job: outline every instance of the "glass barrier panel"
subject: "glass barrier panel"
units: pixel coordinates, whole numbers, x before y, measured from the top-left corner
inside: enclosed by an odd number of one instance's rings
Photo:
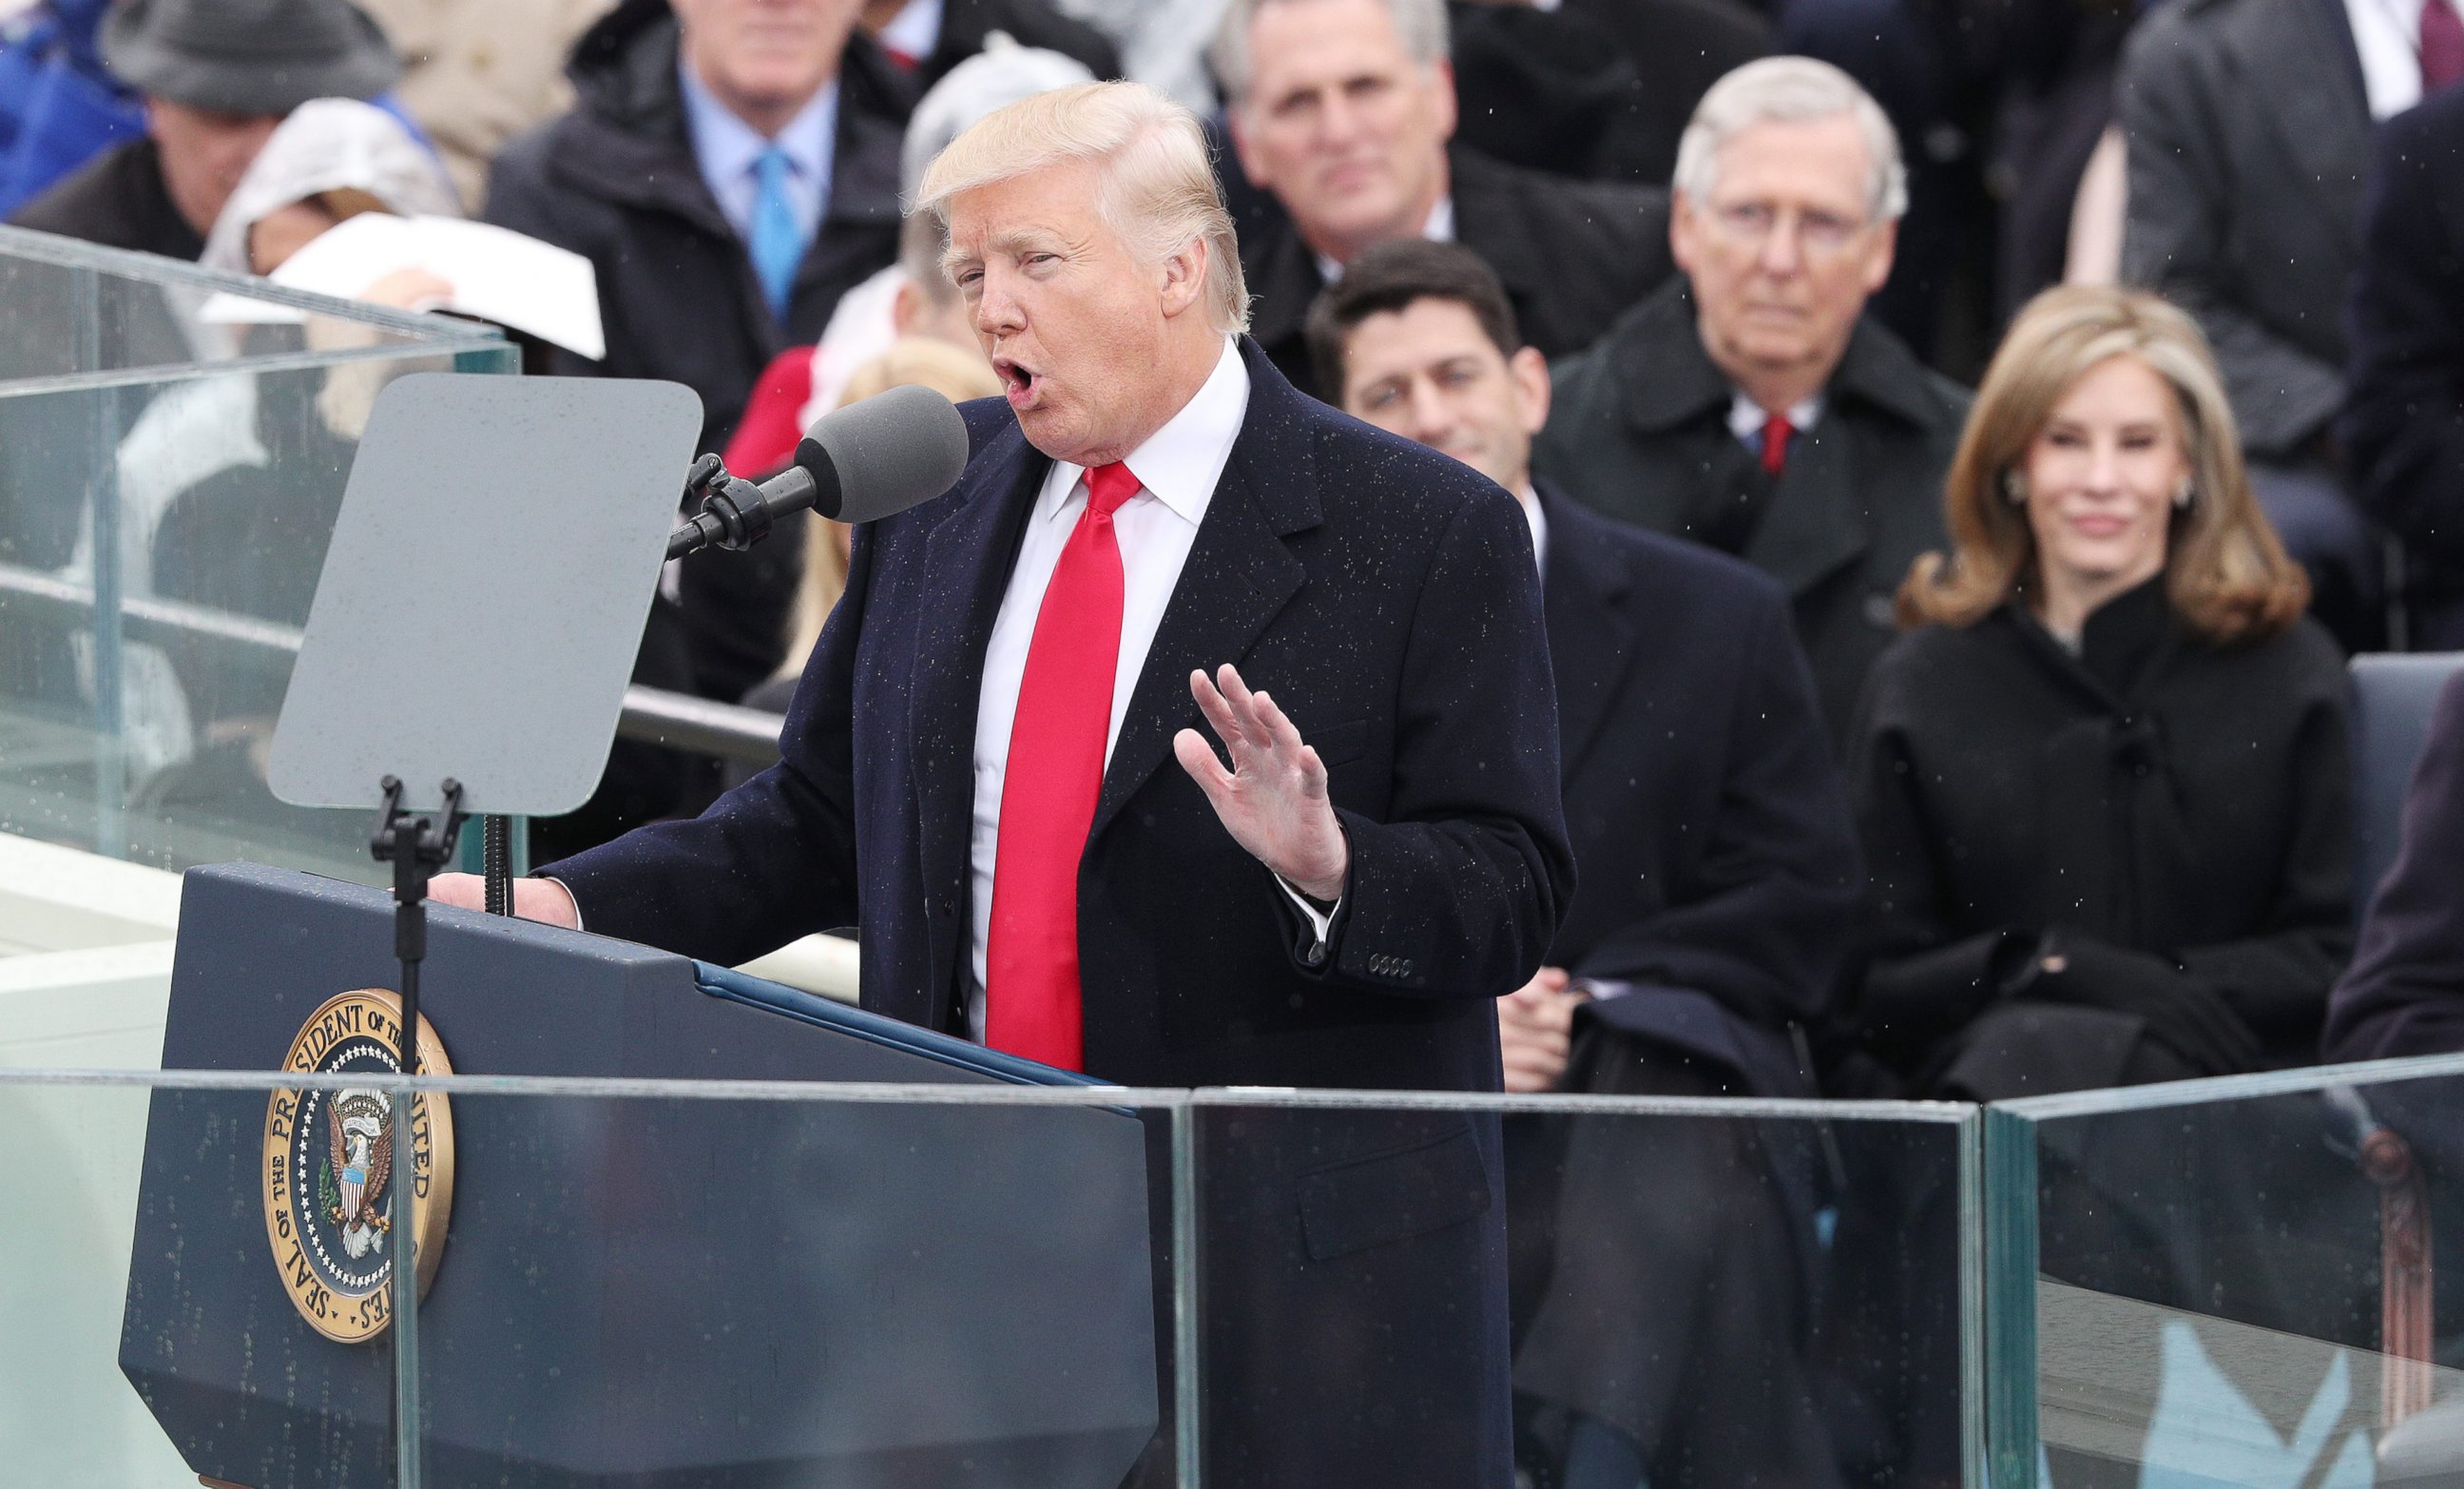
[[[76,378],[91,380],[116,373],[240,362],[364,346],[459,346],[497,340],[495,331],[450,319],[413,315],[279,289],[264,281],[210,273],[191,264],[12,228],[0,228],[0,382]]]
[[[1936,1105],[1568,1097],[1512,1098],[1199,1092],[1194,1138],[1202,1481],[1215,1489],[1309,1482],[1485,1485],[1512,1481],[1538,1489],[1965,1484],[1980,1456],[1974,1402],[1973,1111]]]
[[[66,1078],[16,1073],[0,1076],[0,1260],[11,1281],[0,1295],[0,1448],[10,1480],[59,1489],[193,1489],[202,1471],[257,1466],[243,1447],[283,1416],[308,1423],[306,1462],[323,1482],[387,1482],[389,1351],[320,1349],[284,1296],[283,1275],[253,1173],[275,1094],[273,1077],[183,1083],[150,1076]],[[184,1181],[200,1172],[230,1180],[212,1190]]]
[[[422,1313],[419,1383],[429,1482],[550,1487],[627,1483],[1105,1488],[1173,1483],[1173,1109],[1079,1090],[1000,1088],[710,1087],[619,1096],[456,1091],[451,1112],[457,1167],[451,1246]]]
[[[2279,1485],[2341,1489],[2464,1483],[2464,1291],[2435,1284],[2464,1259],[2464,1057],[2319,1069],[1999,1103],[1989,1111],[1986,1144],[1991,1440],[1997,1485]]]
[[[242,366],[97,387],[0,389],[0,829],[168,868],[244,857],[373,881],[368,814],[299,810],[276,802],[265,786],[266,752],[362,430],[377,393],[393,378],[418,371],[513,372],[516,351],[500,341],[459,351],[362,348],[291,366]]]

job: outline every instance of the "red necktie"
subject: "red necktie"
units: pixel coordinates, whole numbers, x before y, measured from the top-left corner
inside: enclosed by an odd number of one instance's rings
[[[2464,78],[2464,15],[2460,15],[2454,0],[2424,0],[2420,23],[2419,53],[2425,93],[2436,91]]]
[[[986,960],[986,1043],[993,1048],[1069,1070],[1083,1068],[1083,1034],[1077,918],[1077,872],[1101,789],[1118,657],[1124,598],[1124,570],[1112,521],[1114,512],[1142,488],[1124,464],[1088,469],[1089,502],[1062,550],[1041,603],[1022,679],[1003,776]]]
[[[913,73],[918,69],[921,58],[909,52],[885,43],[880,45],[880,49],[891,61],[904,72]]]
[[[1770,414],[1765,425],[1760,457],[1763,469],[1773,478],[1779,476],[1784,469],[1788,445],[1794,430],[1784,414]]]

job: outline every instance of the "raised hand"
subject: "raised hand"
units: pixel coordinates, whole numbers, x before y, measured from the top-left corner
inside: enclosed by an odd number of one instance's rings
[[[1213,680],[1201,670],[1190,675],[1193,697],[1232,760],[1228,771],[1198,729],[1182,729],[1174,740],[1175,755],[1207,796],[1222,824],[1240,845],[1307,896],[1325,902],[1340,899],[1348,873],[1350,846],[1329,801],[1327,768],[1266,692],[1250,692],[1233,666],[1225,663]]]

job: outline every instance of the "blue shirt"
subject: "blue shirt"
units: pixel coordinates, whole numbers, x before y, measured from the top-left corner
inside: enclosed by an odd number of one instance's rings
[[[831,187],[839,86],[835,77],[772,140],[761,135],[718,100],[698,79],[689,62],[679,60],[679,77],[690,140],[703,178],[738,238],[749,241],[757,193],[756,160],[774,144],[785,151],[790,163],[785,190],[805,242],[810,243],[826,212]]]

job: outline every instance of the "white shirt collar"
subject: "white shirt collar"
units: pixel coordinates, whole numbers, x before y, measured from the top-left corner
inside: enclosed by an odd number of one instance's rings
[[[2363,75],[2366,105],[2373,119],[2381,121],[2413,106],[2422,98],[2422,78],[2419,43],[2423,0],[2344,0],[2344,10]]]
[[[1523,510],[1530,534],[1536,566],[1545,579],[1547,562],[1548,522],[1535,488],[1528,482],[1518,494],[1518,501]]]
[[[1235,341],[1226,336],[1217,366],[1203,385],[1183,408],[1124,459],[1147,493],[1194,526],[1203,518],[1229,450],[1237,438],[1246,411],[1250,380]],[[1055,520],[1067,511],[1074,522],[1072,501],[1085,467],[1056,460],[1056,478],[1046,482],[1046,502],[1038,515],[1040,520]]]
[[[1749,442],[1759,441],[1771,414],[1742,391],[1734,391],[1727,423],[1737,438]],[[1824,394],[1817,393],[1789,408],[1785,413],[1793,433],[1802,433],[1812,429],[1818,420],[1825,406]]]
[[[729,185],[749,177],[759,157],[774,144],[783,150],[795,169],[809,181],[826,182],[831,175],[839,84],[834,77],[782,127],[775,140],[766,138],[719,101],[699,79],[689,61],[679,59],[678,70],[692,146],[705,181],[724,199]]]
[[[1441,197],[1433,207],[1423,226],[1421,235],[1425,240],[1435,242],[1454,242],[1456,237],[1455,211],[1450,193]],[[1341,278],[1344,266],[1328,256],[1316,254],[1315,260],[1323,281],[1331,284]]]
[[[876,40],[884,48],[921,61],[931,56],[936,49],[943,19],[944,0],[910,0],[896,16],[877,33]]]

